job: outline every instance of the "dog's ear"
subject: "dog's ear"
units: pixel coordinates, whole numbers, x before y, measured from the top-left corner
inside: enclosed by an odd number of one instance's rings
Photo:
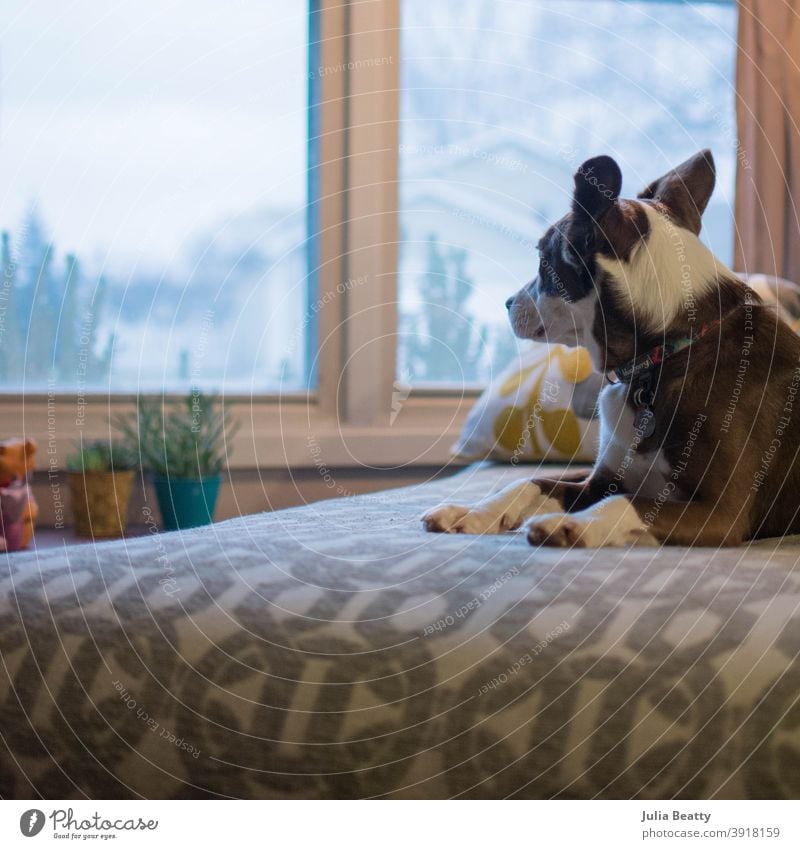
[[[664,204],[676,218],[680,224],[697,235],[701,229],[701,219],[714,189],[716,178],[716,172],[714,160],[710,150],[706,149],[694,155],[671,171],[653,182],[638,197],[642,199],[652,199]]]
[[[586,161],[578,169],[574,176],[575,184],[572,207],[575,218],[591,218],[595,223],[614,205],[620,194],[622,182],[622,174],[615,160],[608,156],[597,156]]]
[[[585,257],[593,253],[598,231],[598,226],[602,228],[601,220],[612,207],[614,207],[621,191],[622,177],[621,171],[615,160],[608,156],[597,156],[586,161],[579,167],[574,176],[574,188],[571,219],[566,235],[571,249],[581,257]]]

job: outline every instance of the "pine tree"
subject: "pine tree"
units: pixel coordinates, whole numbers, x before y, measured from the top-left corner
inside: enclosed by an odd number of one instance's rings
[[[8,233],[2,233],[0,296],[0,382],[7,384],[46,385],[51,379],[58,389],[72,388],[81,383],[96,384],[103,382],[109,374],[114,345],[113,333],[103,340],[100,330],[105,305],[107,285],[105,278],[99,277],[93,293],[87,293],[78,259],[74,254],[67,255],[61,275],[54,266],[55,248],[48,240],[38,212],[33,208],[21,227],[22,234],[18,261],[14,256],[12,239]]]
[[[57,307],[53,300],[54,289],[52,271],[52,264],[54,251],[51,243],[45,246],[38,265],[33,267],[33,283],[32,308],[29,316],[25,359],[26,363],[26,379],[35,382],[46,383],[51,376],[55,377],[54,344],[57,322]]]
[[[19,375],[21,366],[19,357],[20,345],[17,287],[17,267],[12,254],[9,233],[4,231],[2,235],[2,250],[0,261],[2,268],[2,280],[0,280],[0,380],[4,383],[14,382],[14,375]]]
[[[108,282],[105,276],[101,275],[98,279],[91,297],[87,299],[85,312],[85,327],[83,331],[86,337],[88,358],[87,363],[87,381],[92,384],[97,385],[106,380],[109,375],[115,342],[115,335],[110,333],[101,350],[100,326],[107,299]]]
[[[26,333],[32,310],[37,281],[39,277],[43,258],[49,245],[45,235],[43,223],[35,206],[28,211],[16,239],[16,246],[18,258],[18,273],[17,277],[20,329]]]
[[[431,234],[427,240],[427,266],[420,282],[419,290],[424,302],[420,315],[407,317],[404,329],[409,338],[404,350],[406,361],[404,365],[415,380],[439,382],[453,382],[454,376],[466,383],[478,382],[483,375],[488,337],[488,325],[475,323],[468,305],[473,289],[473,281],[467,274],[467,254],[464,249],[441,249],[436,234]]]
[[[81,328],[79,322],[79,293],[81,280],[79,262],[73,253],[66,256],[64,282],[57,319],[57,333],[55,341],[54,359],[58,381],[70,383],[79,374],[80,364],[79,360]]]

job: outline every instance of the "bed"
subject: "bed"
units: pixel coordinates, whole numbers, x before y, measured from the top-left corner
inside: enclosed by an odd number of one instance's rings
[[[483,538],[424,534],[417,517],[439,499],[472,499],[525,470],[481,464],[443,481],[238,519],[202,529],[135,540],[5,556],[0,592],[0,793],[3,797],[482,798],[797,798],[800,794],[800,545],[796,539],[764,542],[733,550],[635,548],[593,551],[533,550],[519,534]]]

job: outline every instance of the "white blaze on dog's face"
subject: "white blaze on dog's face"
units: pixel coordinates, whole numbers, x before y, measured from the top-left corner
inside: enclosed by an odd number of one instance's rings
[[[540,262],[537,277],[507,302],[512,327],[518,337],[553,343],[588,346],[598,371],[605,370],[615,351],[621,356],[621,337],[649,339],[662,335],[691,314],[698,300],[713,290],[720,278],[731,274],[698,239],[701,217],[711,195],[716,180],[711,152],[703,151],[654,182],[634,200],[619,198],[623,178],[616,162],[606,155],[587,160],[577,171],[571,212],[547,230],[539,243]]]

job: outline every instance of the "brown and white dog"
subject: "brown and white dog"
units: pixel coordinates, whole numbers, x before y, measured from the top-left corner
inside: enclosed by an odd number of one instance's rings
[[[532,544],[597,547],[630,543],[729,546],[757,537],[800,532],[800,398],[800,338],[700,241],[701,218],[716,183],[712,153],[704,150],[651,184],[634,200],[620,198],[622,175],[616,162],[606,155],[590,159],[577,170],[571,211],[545,233],[539,244],[540,262],[537,277],[506,303],[517,337],[588,348],[596,370],[610,377],[599,397],[600,439],[598,457],[591,474],[557,479],[539,478],[518,482],[474,505],[440,505],[422,517],[428,531],[480,534],[523,528]]]

